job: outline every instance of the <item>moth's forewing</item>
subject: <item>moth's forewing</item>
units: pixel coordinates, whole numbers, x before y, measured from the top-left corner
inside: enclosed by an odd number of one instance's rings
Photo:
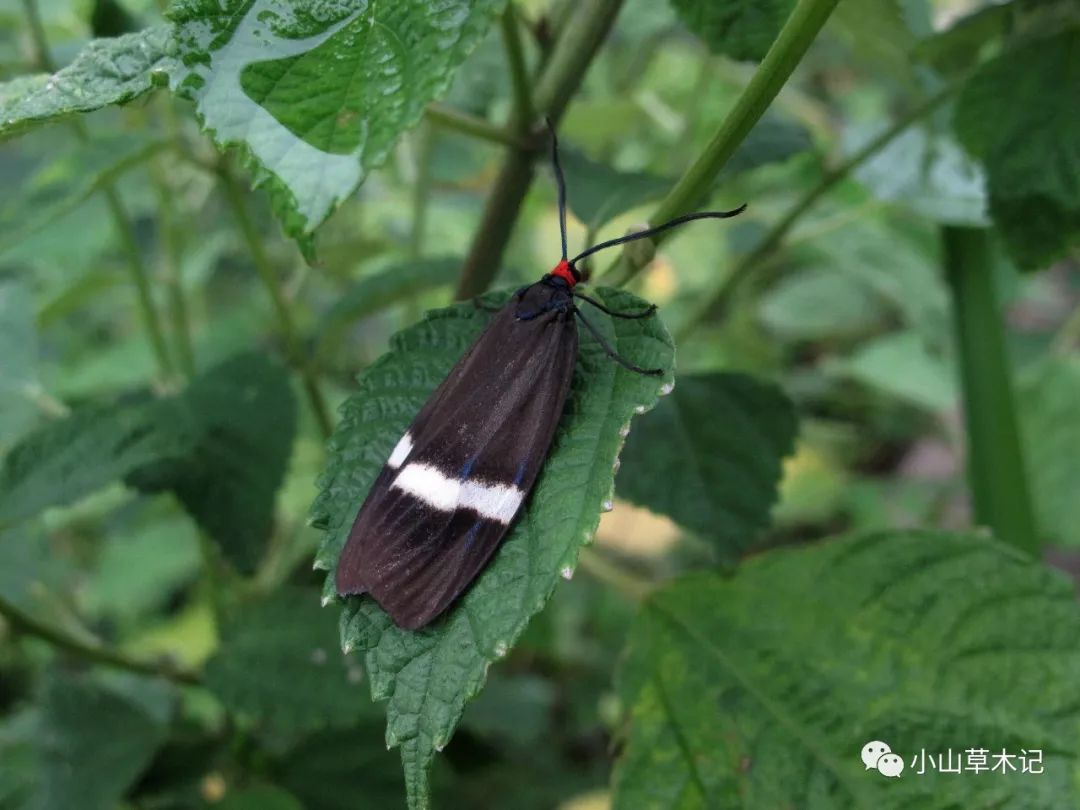
[[[381,472],[359,512],[338,563],[335,582],[340,595],[369,593],[402,628],[413,629],[426,625],[454,602],[481,571],[518,515],[542,468],[569,391],[579,342],[572,313],[553,310],[524,321],[516,317],[516,299],[510,299],[425,404]]]

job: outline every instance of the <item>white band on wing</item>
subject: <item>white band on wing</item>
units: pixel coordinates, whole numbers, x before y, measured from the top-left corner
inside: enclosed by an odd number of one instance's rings
[[[392,452],[387,462],[388,467],[395,469],[401,466],[412,450],[413,446],[409,432],[406,432],[399,441]]]
[[[470,509],[484,518],[505,524],[509,524],[517,512],[525,496],[524,492],[516,486],[469,480],[464,481],[447,476],[434,466],[416,463],[410,463],[402,469],[393,482],[392,487],[412,495],[433,508],[450,512],[460,509]]]

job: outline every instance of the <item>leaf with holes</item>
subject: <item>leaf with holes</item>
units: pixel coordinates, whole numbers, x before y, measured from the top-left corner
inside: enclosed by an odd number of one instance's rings
[[[45,124],[72,114],[89,112],[110,105],[127,103],[159,85],[164,86],[176,64],[172,56],[173,44],[171,28],[159,26],[116,38],[94,40],[68,65],[55,73],[20,77],[0,84],[0,140],[4,140],[38,125]]]
[[[399,136],[420,120],[425,105],[446,93],[455,70],[479,41],[503,5],[503,0],[448,0],[436,6],[417,0],[373,4],[355,0],[338,0],[313,6],[293,0],[226,0],[182,0],[172,7],[184,69],[176,73],[175,89],[194,100],[201,122],[219,146],[238,146],[253,168],[256,184],[266,186],[273,207],[288,234],[299,239],[309,234],[360,184],[369,170],[383,163]]]
[[[222,642],[214,656],[207,662],[205,679],[208,688],[231,710],[264,719],[276,732],[295,732],[336,724],[353,724],[357,717],[354,682],[359,682],[361,671],[358,665],[348,662],[338,648],[334,615],[320,607],[317,594],[312,591],[286,587],[262,601],[244,605],[222,628]]]
[[[429,807],[427,773],[435,752],[446,745],[468,700],[482,688],[489,665],[506,654],[533,615],[543,608],[560,577],[572,575],[580,548],[594,534],[602,507],[612,496],[614,468],[631,416],[649,409],[672,380],[673,345],[659,318],[620,321],[590,310],[591,320],[620,353],[642,366],[667,368],[664,378],[646,377],[624,370],[605,355],[597,342],[584,329],[570,396],[551,451],[524,512],[484,572],[446,615],[419,633],[399,630],[379,607],[366,597],[347,600],[342,616],[342,645],[364,649],[373,698],[387,701],[387,744],[400,746],[411,808]],[[312,509],[313,523],[327,531],[315,565],[332,570],[369,487],[413,416],[481,330],[489,315],[469,303],[429,313],[425,320],[394,337],[390,352],[363,373],[357,393],[345,403],[342,419],[330,443],[330,459],[320,482],[321,492]],[[638,309],[645,303],[625,292],[601,288],[593,294],[616,311]],[[327,578],[326,597],[334,598],[333,573]],[[490,297],[489,303],[506,301],[506,294]]]
[[[767,525],[771,507],[776,500],[783,456],[792,453],[796,431],[796,420],[792,404],[777,387],[745,375],[717,373],[680,377],[675,391],[646,416],[627,441],[618,488],[618,495],[668,517],[713,542],[723,561],[732,562],[751,545],[757,532]]]
[[[1074,741],[1080,710],[1074,694],[1080,668],[1075,646],[1080,620],[1072,584],[1066,578],[985,535],[932,532],[891,532],[835,539],[810,547],[770,552],[746,563],[733,578],[709,573],[684,578],[649,597],[634,624],[618,692],[630,710],[629,737],[615,773],[615,808],[764,807],[834,808],[1061,807],[1074,794],[1073,775],[1079,765]],[[931,770],[888,780],[859,761],[864,744],[884,741],[910,766],[921,750],[936,758],[952,750],[954,762],[967,748],[986,748],[988,768],[1004,748],[1017,772],[954,775]],[[1040,751],[1039,775],[1021,773],[1021,751]]]

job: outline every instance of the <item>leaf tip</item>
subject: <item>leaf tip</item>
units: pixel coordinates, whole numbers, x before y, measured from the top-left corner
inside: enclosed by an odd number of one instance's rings
[[[493,652],[495,657],[500,659],[506,656],[510,645],[505,641],[500,641],[495,644]]]
[[[560,570],[560,574],[564,580],[571,580],[573,576],[574,572],[574,568],[569,565],[565,565]]]
[[[664,383],[659,390],[659,396],[666,396],[672,393],[674,389],[675,385],[674,380]]]

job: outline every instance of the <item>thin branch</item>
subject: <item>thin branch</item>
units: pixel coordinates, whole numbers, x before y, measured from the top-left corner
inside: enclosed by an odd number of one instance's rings
[[[487,120],[456,109],[445,104],[434,102],[427,105],[425,112],[427,119],[433,124],[500,145],[520,147],[523,143],[514,133]]]
[[[73,636],[59,629],[42,622],[22,611],[16,606],[0,597],[0,614],[8,620],[14,629],[36,637],[91,662],[143,675],[162,677],[181,684],[196,685],[202,681],[198,674],[167,661],[158,662],[132,658],[117,650]]]
[[[328,438],[332,431],[332,421],[312,363],[305,353],[291,314],[290,305],[286,298],[280,281],[266,253],[260,236],[249,213],[245,199],[235,179],[225,168],[218,173],[226,198],[236,220],[254,265],[273,303],[290,362],[301,375],[307,395],[323,436]]]
[[[509,68],[513,98],[513,120],[512,125],[515,132],[526,131],[531,123],[536,117],[520,33],[514,2],[509,2],[501,18],[501,29],[503,42]]]
[[[102,188],[122,247],[127,259],[128,269],[137,292],[137,298],[144,326],[149,336],[161,376],[167,380],[173,375],[173,365],[165,342],[163,329],[150,290],[149,272],[139,250],[130,218],[113,183],[105,183]],[[37,5],[36,0],[23,0],[23,6],[28,19],[37,62],[43,70],[51,72],[55,69]],[[73,119],[69,125],[80,141],[87,141],[89,136],[81,120]]]
[[[161,276],[167,291],[169,313],[180,370],[186,377],[191,378],[195,370],[194,355],[186,296],[180,276],[182,236],[177,224],[171,189],[166,179],[163,164],[156,162],[150,168],[152,181],[158,200],[160,247],[162,271]]]
[[[494,279],[533,177],[536,157],[544,153],[545,141],[531,136],[532,121],[511,121],[521,145],[510,148],[489,199],[462,270],[455,296],[458,300],[470,298],[485,291]],[[574,94],[580,86],[591,62],[610,29],[624,0],[587,0],[577,6],[574,18],[562,30],[549,59],[535,86],[533,104],[536,113],[557,122]]]
[[[695,210],[708,195],[721,171],[787,81],[837,4],[839,0],[800,0],[750,81],[721,125],[715,136],[695,162],[684,174],[657,208],[650,221],[654,223],[663,222]],[[605,283],[621,285],[633,278],[646,264],[637,252],[624,251],[614,265],[605,275]],[[656,239],[657,245],[666,237]]]

